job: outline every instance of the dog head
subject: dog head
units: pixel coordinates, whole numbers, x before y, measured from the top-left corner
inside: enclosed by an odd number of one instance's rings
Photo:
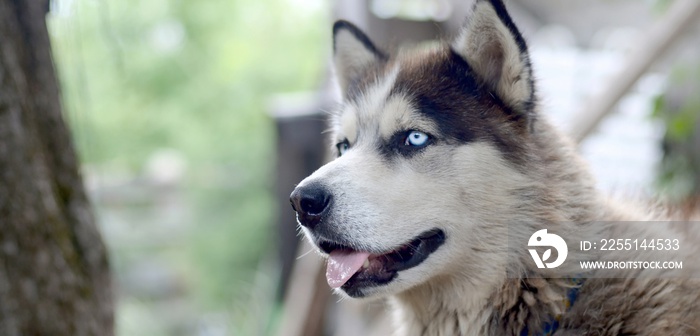
[[[526,165],[529,134],[534,118],[534,89],[527,47],[500,0],[478,0],[459,36],[452,42],[433,48],[390,55],[376,46],[360,29],[343,20],[334,24],[334,61],[338,80],[343,93],[343,105],[332,117],[332,136],[336,158],[302,181],[291,194],[291,201],[305,235],[328,260],[327,278],[330,285],[353,297],[361,297],[394,294],[439,278],[466,277],[475,284],[502,275],[505,249],[504,224],[516,209],[516,193],[527,187]]]

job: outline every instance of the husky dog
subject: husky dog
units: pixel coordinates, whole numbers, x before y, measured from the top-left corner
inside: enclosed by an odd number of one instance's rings
[[[544,227],[559,232],[577,232],[597,221],[653,220],[655,215],[617,205],[596,192],[593,181],[571,142],[539,115],[536,90],[526,43],[500,0],[478,0],[457,39],[437,47],[390,54],[376,46],[363,32],[347,21],[337,21],[333,28],[334,63],[344,103],[332,117],[333,144],[337,158],[304,179],[291,194],[291,202],[305,235],[327,260],[327,281],[341,295],[355,298],[388,297],[392,305],[398,335],[662,335],[700,335],[700,286],[693,280],[624,277],[616,278],[589,278],[583,282],[552,276],[548,269],[537,269],[525,248],[513,252],[508,247],[508,235],[527,237]]]

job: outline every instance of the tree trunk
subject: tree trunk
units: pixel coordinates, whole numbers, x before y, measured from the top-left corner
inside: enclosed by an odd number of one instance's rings
[[[50,0],[0,0],[0,335],[113,335],[113,304],[109,266],[105,247],[97,230],[78,170],[78,163],[70,135],[62,116],[58,85],[54,70],[45,18]]]

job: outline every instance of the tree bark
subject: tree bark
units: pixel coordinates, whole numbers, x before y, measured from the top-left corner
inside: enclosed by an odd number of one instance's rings
[[[98,231],[79,173],[78,162],[70,134],[62,117],[58,83],[55,75],[45,17],[48,10],[48,0],[0,0],[0,335],[113,335],[113,301],[109,267],[106,250]]]

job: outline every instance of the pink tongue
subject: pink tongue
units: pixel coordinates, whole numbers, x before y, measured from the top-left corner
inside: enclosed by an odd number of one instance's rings
[[[326,275],[328,284],[332,288],[339,288],[349,280],[362,266],[367,258],[371,254],[367,252],[363,252],[340,250],[336,250],[331,252],[328,259]]]

